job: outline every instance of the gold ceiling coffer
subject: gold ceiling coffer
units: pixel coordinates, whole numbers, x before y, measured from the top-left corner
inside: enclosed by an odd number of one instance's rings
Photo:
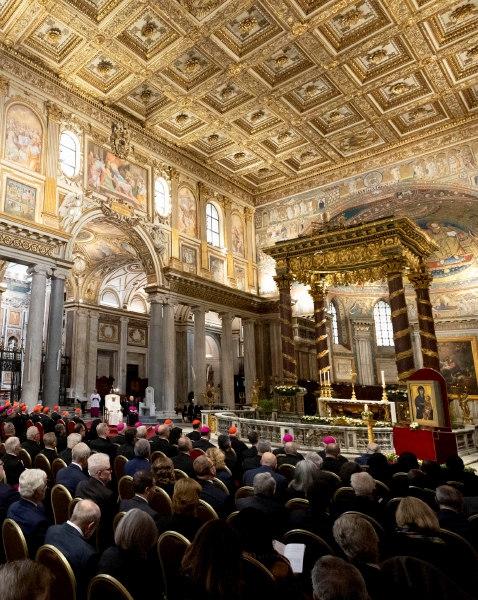
[[[327,288],[331,287],[370,282],[386,279],[388,283],[396,359],[399,379],[405,381],[415,370],[403,281],[403,274],[407,275],[417,291],[417,300],[424,365],[438,370],[435,333],[428,290],[430,281],[426,266],[426,259],[439,248],[410,218],[392,216],[348,227],[342,223],[314,223],[308,232],[297,238],[279,242],[262,250],[276,261],[276,278],[281,296],[280,304],[290,303],[290,285],[294,280],[309,286],[314,303],[319,372],[330,370],[328,345],[325,327],[325,311]],[[281,333],[284,347],[284,338],[290,338],[290,331],[281,313]],[[284,295],[279,282],[287,281],[288,297]],[[295,356],[288,345],[287,355]]]

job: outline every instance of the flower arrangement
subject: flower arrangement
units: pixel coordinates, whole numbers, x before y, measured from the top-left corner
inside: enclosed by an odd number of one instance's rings
[[[409,429],[412,430],[418,430],[422,428],[420,424],[417,422],[412,422],[410,425]]]
[[[389,463],[396,463],[398,460],[398,455],[394,453],[383,453]]]
[[[306,389],[300,386],[294,385],[278,385],[280,386],[275,386],[274,390],[281,396],[293,396],[297,393],[305,393]]]
[[[356,419],[349,417],[325,417],[313,415],[309,415],[301,417],[301,422],[306,423],[316,424],[323,425],[338,425],[354,427],[366,427],[366,423],[361,419]],[[391,421],[378,421],[373,427],[391,427]]]
[[[365,410],[361,413],[362,419],[367,420],[372,420],[374,419],[374,415],[372,411]]]

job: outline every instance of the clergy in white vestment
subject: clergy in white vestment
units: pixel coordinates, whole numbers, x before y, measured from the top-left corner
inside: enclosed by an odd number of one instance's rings
[[[120,402],[120,397],[114,394],[110,394],[105,397],[105,406],[108,411],[108,422],[110,426],[115,426],[119,424],[123,419],[122,408]]]

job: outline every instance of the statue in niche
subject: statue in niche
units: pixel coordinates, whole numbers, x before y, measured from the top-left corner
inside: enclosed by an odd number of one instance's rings
[[[96,204],[88,198],[84,193],[73,193],[73,192],[66,195],[59,209],[59,215],[62,219],[61,224],[61,228],[69,233],[73,227],[73,225],[79,221],[84,211]]]

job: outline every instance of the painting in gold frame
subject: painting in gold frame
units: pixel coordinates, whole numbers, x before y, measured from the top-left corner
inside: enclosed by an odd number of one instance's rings
[[[476,337],[464,337],[460,338],[438,339],[438,349],[440,364],[440,371],[445,380],[448,389],[453,385],[459,385],[467,389],[469,397],[478,399],[478,381],[477,376],[478,354]]]
[[[412,422],[416,422],[423,426],[434,427],[441,427],[445,426],[445,421],[441,393],[440,382],[431,380],[423,381],[417,381],[408,381],[407,386],[410,413]]]

